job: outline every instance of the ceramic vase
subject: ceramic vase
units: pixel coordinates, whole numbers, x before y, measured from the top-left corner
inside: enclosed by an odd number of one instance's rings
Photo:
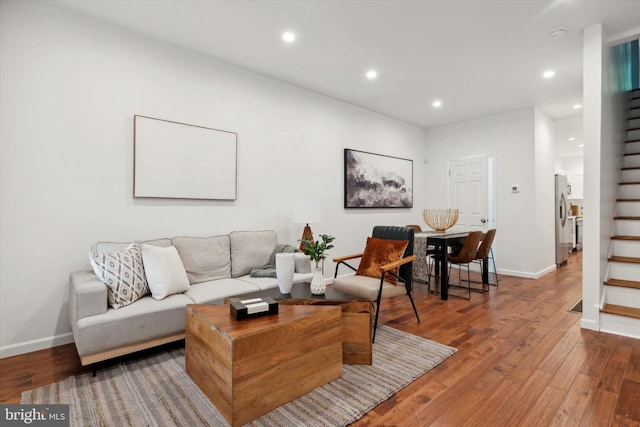
[[[276,275],[279,288],[282,294],[289,294],[291,290],[293,282],[295,262],[293,253],[279,253],[275,255],[276,265]]]
[[[321,266],[313,269],[313,275],[310,286],[310,290],[313,295],[323,295],[326,290],[326,284],[323,275],[323,271]]]

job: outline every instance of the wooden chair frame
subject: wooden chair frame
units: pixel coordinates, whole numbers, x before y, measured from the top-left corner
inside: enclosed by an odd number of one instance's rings
[[[393,270],[405,264],[415,261],[418,258],[414,255],[411,255],[396,261],[380,266],[381,278],[377,298],[375,302],[376,306],[376,310],[373,333],[372,342],[375,342],[375,338],[380,308],[385,273],[391,274],[404,284],[406,291],[412,305],[414,312],[419,323],[420,319],[414,302],[411,293],[411,285],[407,283],[405,279],[392,271]],[[346,261],[363,257],[363,253],[359,253],[335,258],[332,260],[337,263],[334,276],[335,279],[337,277],[339,266],[343,264],[354,271],[358,270],[346,262]]]

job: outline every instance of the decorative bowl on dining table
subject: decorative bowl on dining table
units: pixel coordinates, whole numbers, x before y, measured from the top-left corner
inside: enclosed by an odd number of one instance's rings
[[[425,209],[423,212],[423,217],[425,222],[430,228],[434,229],[437,234],[444,234],[446,230],[454,226],[458,220],[459,216],[459,209]]]

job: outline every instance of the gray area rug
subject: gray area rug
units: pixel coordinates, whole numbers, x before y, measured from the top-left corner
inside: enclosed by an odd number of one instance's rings
[[[99,370],[96,377],[85,374],[22,393],[22,404],[69,404],[70,426],[225,426],[229,425],[184,370],[184,348],[161,352]],[[343,365],[343,376],[250,422],[247,426],[344,426],[353,422],[456,352],[454,348],[385,326],[379,325],[373,349],[373,365]]]

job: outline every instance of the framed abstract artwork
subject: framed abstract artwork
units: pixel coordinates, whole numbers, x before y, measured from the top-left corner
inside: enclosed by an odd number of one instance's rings
[[[134,165],[133,198],[207,199],[205,200],[237,200],[237,133],[143,116],[134,115]]]
[[[413,161],[411,160],[360,151],[349,149],[344,149],[344,208],[413,208]]]

